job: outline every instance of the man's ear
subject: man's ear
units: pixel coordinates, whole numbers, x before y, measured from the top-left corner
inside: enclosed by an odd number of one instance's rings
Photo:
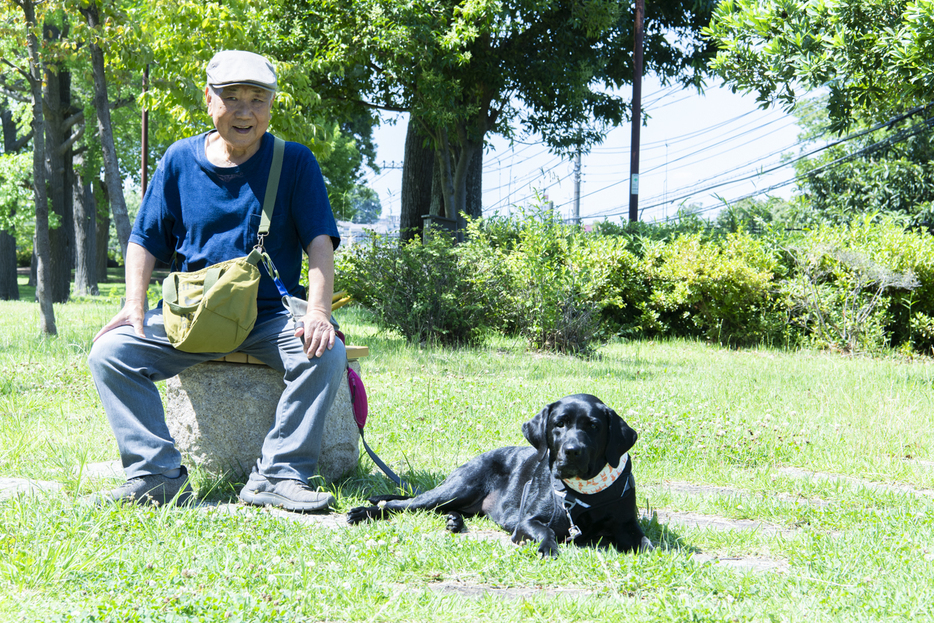
[[[616,468],[619,464],[621,456],[634,446],[638,436],[635,430],[630,427],[616,412],[606,405],[602,405],[607,419],[608,429],[609,432],[606,450],[606,458],[611,467]]]
[[[522,429],[524,436],[530,443],[534,447],[541,453],[547,450],[547,428],[549,416],[554,403],[552,403],[541,410],[538,414],[528,421],[523,424]]]

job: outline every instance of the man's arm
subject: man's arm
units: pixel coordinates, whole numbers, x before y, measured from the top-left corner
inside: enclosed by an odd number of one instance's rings
[[[300,338],[304,337],[304,351],[309,358],[320,356],[327,350],[333,347],[336,334],[330,320],[334,278],[334,251],[331,236],[321,235],[313,239],[306,249],[309,259],[309,268],[308,309],[300,327],[296,331],[295,335]]]
[[[112,320],[100,330],[93,339],[95,341],[109,331],[120,326],[132,326],[139,337],[145,337],[143,327],[148,288],[155,264],[156,258],[142,246],[132,242],[128,244],[125,271],[126,293],[126,302],[124,306]]]

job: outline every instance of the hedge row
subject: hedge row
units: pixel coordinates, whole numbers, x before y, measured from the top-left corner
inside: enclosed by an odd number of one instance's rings
[[[492,331],[525,337],[531,348],[583,353],[613,336],[636,338],[671,336],[699,338],[734,346],[765,344],[793,347],[805,344],[851,352],[895,347],[929,353],[934,345],[934,239],[926,233],[907,230],[891,220],[869,218],[844,226],[825,226],[804,232],[724,233],[706,229],[671,231],[600,228],[593,233],[564,223],[548,212],[476,221],[469,226],[467,242],[457,245],[441,234],[400,247],[395,240],[377,239],[338,255],[338,285],[375,314],[383,326],[400,331],[408,340],[449,344],[478,343]]]

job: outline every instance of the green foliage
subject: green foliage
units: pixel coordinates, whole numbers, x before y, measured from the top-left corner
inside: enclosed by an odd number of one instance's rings
[[[934,93],[934,83],[929,79],[934,71],[934,48],[930,44],[934,28],[934,4],[915,0],[725,0],[717,5],[711,22],[705,33],[719,49],[710,67],[735,88],[745,92],[755,92],[764,106],[777,101],[790,108],[804,93],[821,88],[828,90],[827,108],[834,130],[842,130],[858,119],[883,120],[912,106],[927,104]]]
[[[459,255],[450,237],[436,234],[423,242],[416,239],[400,247],[395,240],[376,237],[369,243],[358,244],[337,256],[337,288],[345,290],[359,303],[372,311],[382,327],[397,330],[409,341],[419,343],[435,343],[454,346],[477,343],[499,322],[489,280],[477,274],[474,264]]]
[[[795,205],[784,199],[777,197],[767,197],[763,199],[751,198],[743,199],[735,203],[726,205],[718,214],[713,225],[714,229],[723,232],[735,233],[744,231],[762,234],[774,227],[792,223],[796,219]]]
[[[523,211],[517,219],[493,219],[475,223],[469,228],[466,246],[473,249],[482,272],[499,276],[495,281],[500,284],[504,278],[508,286],[502,301],[507,331],[524,338],[532,349],[572,353],[586,353],[593,349],[595,340],[601,335],[600,311],[613,300],[623,304],[621,296],[607,287],[612,277],[594,262],[594,256],[583,247],[584,238],[579,228],[564,224],[557,214],[542,205]]]
[[[18,154],[0,154],[0,230],[12,232],[28,229],[32,218],[32,154],[27,152]]]
[[[652,333],[702,337],[723,344],[751,344],[758,343],[771,336],[779,323],[772,302],[772,295],[776,273],[779,269],[773,250],[763,241],[745,233],[732,233],[721,239],[705,241],[700,234],[688,234],[677,237],[669,243],[653,242],[648,244],[643,261],[646,278],[651,282],[651,292],[643,304],[643,328]]]
[[[609,338],[684,337],[733,346],[806,344],[846,352],[874,352],[889,348],[918,352],[934,352],[934,236],[905,228],[896,219],[868,217],[845,225],[826,224],[809,230],[766,229],[762,234],[713,228],[679,231],[673,227],[651,233],[647,227],[600,225],[594,233],[562,223],[552,211],[533,207],[512,218],[497,217],[471,222],[466,242],[452,248],[446,238],[395,250],[384,244],[354,252],[340,263],[340,279],[368,308],[377,309],[384,327],[397,327],[419,313],[418,329],[398,329],[410,339],[423,342],[432,331],[427,325],[437,322],[441,334],[461,335],[464,329],[450,328],[458,314],[434,311],[460,305],[475,333],[449,341],[475,343],[497,331],[524,339],[530,349],[569,353],[589,353]],[[453,273],[444,288],[432,268]],[[454,287],[454,297],[441,297],[445,287]]]
[[[600,311],[601,332],[604,336],[621,335],[632,337],[642,335],[641,314],[641,305],[648,295],[650,287],[640,259],[631,248],[635,246],[628,237],[591,235],[576,231],[569,252],[569,261],[581,284],[580,294],[584,305],[591,305]]]
[[[795,166],[800,194],[796,217],[797,223],[815,226],[822,222],[842,224],[874,213],[899,215],[907,226],[925,227],[934,232],[934,135],[928,121],[913,116],[874,130],[867,128],[855,133],[853,138],[831,146],[815,156],[799,160]],[[802,149],[807,152],[823,142],[829,121],[822,107],[825,97],[799,103],[795,113],[806,137],[812,137],[810,144]]]
[[[930,318],[934,317],[934,238],[929,234],[905,229],[892,219],[866,218],[846,226],[822,226],[789,242],[788,251],[795,270],[782,289],[792,313],[792,321],[801,325],[818,344],[846,350],[873,350],[887,346],[907,346],[926,353],[934,346],[930,333]]]

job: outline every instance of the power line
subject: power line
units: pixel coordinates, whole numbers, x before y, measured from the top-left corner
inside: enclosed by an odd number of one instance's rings
[[[899,122],[925,111],[934,105],[933,103],[917,107],[903,114],[869,128],[833,141],[774,167],[749,176],[728,182],[718,183],[672,199],[645,206],[642,212],[655,208],[685,200],[697,194],[710,191],[728,184],[752,179],[794,164],[828,149],[856,139],[884,128],[891,127]],[[834,168],[852,160],[875,152],[908,139],[928,127],[934,126],[934,117],[930,117],[910,128],[904,129],[877,142],[834,160],[808,172],[772,186],[766,189],[745,195],[734,201],[761,195],[814,175],[820,172]],[[625,215],[626,211],[599,213],[590,216],[612,217]],[[718,208],[721,204],[699,210],[705,212]],[[623,209],[620,205],[616,210]]]

